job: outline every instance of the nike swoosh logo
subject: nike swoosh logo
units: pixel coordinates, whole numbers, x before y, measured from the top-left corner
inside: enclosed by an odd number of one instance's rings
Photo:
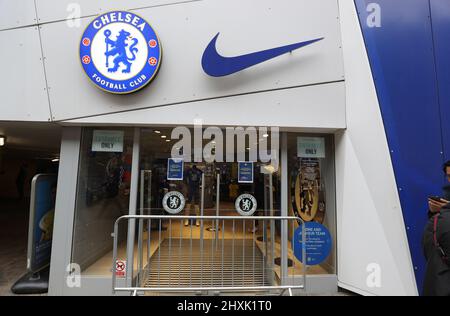
[[[220,55],[217,51],[216,45],[217,39],[220,33],[218,33],[211,41],[206,48],[202,57],[202,66],[206,74],[215,77],[220,77],[229,75],[240,71],[279,56],[297,49],[317,42],[324,38],[319,38],[294,44],[284,46],[265,50],[234,57],[225,57]]]

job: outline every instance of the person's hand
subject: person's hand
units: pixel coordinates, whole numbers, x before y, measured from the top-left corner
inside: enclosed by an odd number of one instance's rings
[[[433,199],[428,199],[429,210],[433,213],[438,213],[443,207],[449,203],[449,201],[442,199],[439,200],[441,201],[431,200]]]

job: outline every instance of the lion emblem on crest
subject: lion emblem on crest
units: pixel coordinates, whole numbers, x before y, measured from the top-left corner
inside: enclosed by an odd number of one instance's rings
[[[122,73],[130,73],[131,69],[132,63],[136,58],[136,53],[138,52],[138,48],[135,46],[139,43],[137,38],[132,38],[130,33],[122,29],[117,36],[115,41],[110,38],[111,34],[111,30],[105,30],[104,34],[105,36],[106,49],[105,53],[106,59],[106,67],[108,68],[108,72],[114,73],[118,71],[120,64],[123,64],[126,68],[122,70]],[[128,45],[127,41],[129,38],[132,39],[132,44],[128,49],[131,54],[131,57],[128,56],[127,49]],[[113,65],[114,66],[110,67],[109,62],[109,58],[115,56],[113,60]]]

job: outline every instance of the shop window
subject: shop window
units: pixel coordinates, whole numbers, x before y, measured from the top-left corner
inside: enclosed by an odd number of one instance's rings
[[[128,214],[129,206],[133,137],[133,130],[121,128],[84,128],[82,134],[78,173],[75,213],[73,233],[72,256],[72,263],[79,264],[84,275],[110,275],[113,245],[111,235],[115,221],[118,217]],[[126,233],[121,233],[121,239],[125,239]]]
[[[288,195],[289,215],[299,217],[306,222],[306,227],[311,227],[310,232],[318,231],[321,235],[311,237],[318,239],[311,243],[311,255],[307,255],[309,265],[307,274],[336,274],[336,228],[334,163],[333,136],[329,135],[315,135],[288,133],[287,137],[288,169]],[[289,239],[293,240],[294,231],[298,225],[289,228]],[[290,259],[298,260],[291,252]],[[295,265],[301,268],[301,264]],[[296,273],[301,274],[299,269]]]

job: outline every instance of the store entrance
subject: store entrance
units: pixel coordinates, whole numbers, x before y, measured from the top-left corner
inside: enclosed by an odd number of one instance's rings
[[[277,173],[267,171],[267,165],[256,162],[186,162],[171,158],[172,141],[168,141],[170,130],[158,129],[146,129],[141,132],[139,198],[138,214],[157,216],[150,221],[139,223],[138,246],[138,257],[142,255],[142,266],[138,265],[137,274],[138,281],[142,286],[151,288],[188,287],[200,288],[206,285],[214,287],[253,286],[269,286],[273,279],[273,256],[275,238],[269,233],[276,230],[275,223],[267,221],[234,219],[246,215],[261,216],[279,216],[279,178]],[[209,216],[220,216],[220,219],[203,219]],[[248,175],[242,175],[244,168]]]
[[[145,293],[164,293],[209,288],[242,288],[263,289],[292,285],[299,286],[304,284],[307,276],[331,289],[336,288],[336,222],[333,135],[294,133],[282,133],[276,163],[260,161],[260,151],[256,159],[251,159],[249,152],[273,136],[265,132],[256,139],[244,135],[244,149],[235,149],[234,159],[208,159],[205,147],[215,143],[210,139],[199,142],[204,154],[202,159],[180,159],[179,153],[189,147],[193,157],[195,149],[192,143],[180,149],[179,138],[173,137],[173,128],[84,128],[81,139],[72,243],[72,262],[79,264],[82,276],[90,280],[116,278],[117,284],[126,284],[128,288],[143,288]],[[319,233],[311,246],[318,251],[304,255],[300,234],[305,226],[309,231]],[[220,148],[211,146],[211,153]],[[244,151],[244,159],[237,158]],[[115,240],[111,244],[111,231]],[[112,140],[103,144],[102,139]]]

